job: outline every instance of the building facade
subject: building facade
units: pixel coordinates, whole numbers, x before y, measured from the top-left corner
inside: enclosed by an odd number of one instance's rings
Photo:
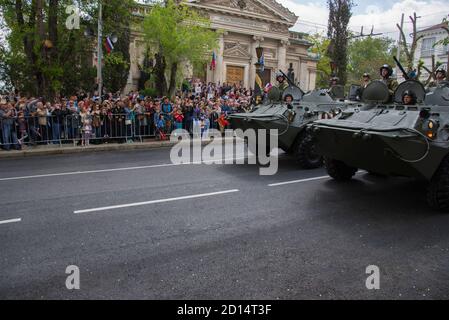
[[[440,45],[433,46],[439,41],[449,36],[449,32],[444,29],[442,23],[434,26],[418,31],[418,36],[424,36],[418,41],[416,51],[415,64],[416,66],[421,59],[423,61],[425,66],[430,70],[432,70],[432,57],[433,55],[436,63],[442,63],[441,67],[447,70],[448,57],[449,53],[449,45],[444,46],[440,44]],[[426,81],[429,75],[423,68],[420,80]]]
[[[263,76],[263,83],[275,83],[275,74],[279,69],[286,73],[291,65],[295,76],[294,80],[305,91],[311,90],[315,88],[317,60],[309,55],[307,50],[312,44],[305,39],[303,34],[289,31],[295,24],[298,17],[274,0],[189,0],[188,5],[205,13],[210,17],[212,29],[222,31],[219,40],[219,48],[215,51],[216,59],[216,66],[213,70],[205,65],[204,81],[220,84],[238,84],[249,89],[254,87],[256,71],[255,64],[257,62],[256,47],[264,47],[264,54],[265,70]],[[126,91],[137,89],[140,73],[139,66],[143,61],[146,48],[142,35],[138,30],[133,30],[130,48],[131,66]],[[135,16],[142,16],[151,8],[147,6],[138,6],[134,12]],[[185,77],[190,79],[193,75],[193,71],[186,66]]]

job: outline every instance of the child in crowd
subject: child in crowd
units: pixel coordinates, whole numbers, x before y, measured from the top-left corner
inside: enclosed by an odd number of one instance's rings
[[[224,132],[227,126],[229,126],[230,123],[229,122],[226,118],[226,114],[224,113],[222,113],[219,118],[218,120],[219,128],[222,134],[224,134]]]
[[[178,108],[176,112],[174,117],[175,123],[175,129],[182,129],[183,119],[184,121],[184,116],[181,108]]]
[[[27,121],[24,114],[24,111],[19,111],[17,121],[19,133],[19,138],[18,140],[20,145],[23,145],[24,140],[28,137],[27,130],[28,126],[27,125]]]
[[[165,129],[166,123],[163,115],[161,114],[160,113],[159,118],[156,124],[156,135],[157,139],[161,140],[165,140],[166,138]]]
[[[90,144],[90,139],[92,135],[92,122],[91,117],[85,117],[84,122],[83,120],[82,135],[82,146],[89,146]]]

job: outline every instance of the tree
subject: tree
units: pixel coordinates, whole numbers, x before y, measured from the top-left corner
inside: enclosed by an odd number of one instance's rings
[[[327,53],[330,59],[331,67],[333,75],[340,77],[340,84],[345,85],[347,80],[346,67],[347,69],[347,48],[349,35],[348,24],[352,15],[351,10],[354,5],[352,0],[328,0],[329,13],[328,30],[328,37],[330,41]]]
[[[98,7],[98,0],[0,0],[0,7],[8,33],[5,41],[0,44],[3,67],[6,73],[0,76],[5,83],[9,83],[24,94],[39,96],[52,97],[61,94],[72,94],[79,90],[93,91],[95,81],[95,68],[92,64],[92,58],[95,51],[95,37],[89,38],[84,35],[85,28],[96,30]],[[119,89],[125,84],[129,69],[129,25],[131,18],[131,9],[135,4],[133,0],[109,0],[104,2],[104,30],[106,35],[113,32],[117,34],[119,40],[113,54],[104,58],[104,67],[105,84],[108,88]],[[69,15],[65,9],[70,5],[75,5],[81,11],[81,29],[67,29],[66,22]]]
[[[145,39],[155,47],[154,51],[156,63],[155,68],[155,73],[157,81],[157,88],[160,95],[168,95],[173,96],[179,81],[180,69],[180,65],[188,63],[192,65],[201,62],[206,62],[210,57],[212,50],[217,47],[218,33],[210,29],[210,20],[199,13],[182,2],[178,4],[172,0],[168,0],[163,4],[156,4],[145,18],[143,24]]]
[[[448,45],[449,43],[449,20],[448,18],[444,18],[442,22],[442,27],[448,34],[448,36],[444,38],[440,41],[435,44],[436,45],[440,44],[444,45]]]
[[[329,83],[329,79],[332,72],[330,64],[330,58],[326,55],[330,41],[330,40],[326,38],[319,34],[308,36],[307,40],[313,44],[309,49],[310,54],[319,59],[317,63],[317,68],[316,87],[320,88],[324,88],[328,87]]]
[[[448,36],[435,43],[434,46],[440,45],[447,46],[449,45],[449,19],[448,18],[444,18],[441,25],[442,25],[442,27],[446,32],[448,35]],[[448,56],[447,65],[446,67],[449,73],[449,54]]]
[[[109,35],[113,34],[117,36],[118,41],[114,45],[114,49],[109,55],[105,53],[105,51],[103,76],[104,86],[111,92],[116,92],[122,90],[126,84],[129,75],[130,63],[130,56],[129,51],[131,31],[130,33],[131,9],[135,2],[131,0],[124,1],[116,0],[112,1],[108,0],[103,2],[103,11],[104,35]],[[96,10],[92,13],[95,18],[96,16]]]
[[[411,33],[412,41],[410,45],[409,45],[403,29],[398,23],[397,26],[400,32],[402,48],[405,53],[406,57],[406,73],[411,72],[414,68],[414,59],[418,41],[425,35],[417,36],[417,16],[415,12],[412,16],[408,16],[412,24],[412,35]]]
[[[423,60],[419,60],[418,65],[418,74],[417,78],[419,79],[421,72],[422,68],[423,69],[428,73],[428,78],[422,83],[426,86],[433,80],[431,79],[436,79],[436,71],[438,70],[442,63],[440,62],[436,62],[435,59],[435,55],[431,55],[431,65],[430,69],[426,67]]]
[[[384,64],[394,65],[393,54],[395,49],[393,40],[389,38],[380,38],[367,37],[363,38],[358,38],[351,41],[348,47],[348,81],[351,83],[359,83],[364,72],[366,72],[370,74],[372,78],[379,77],[379,68]]]

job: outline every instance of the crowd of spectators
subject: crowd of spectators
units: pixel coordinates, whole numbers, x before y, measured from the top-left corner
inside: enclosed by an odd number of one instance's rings
[[[97,94],[82,93],[49,101],[42,98],[24,97],[17,93],[3,96],[0,100],[0,143],[3,150],[20,149],[25,145],[50,144],[72,144],[86,146],[90,144],[114,143],[131,143],[148,139],[167,139],[172,130],[181,128],[192,132],[195,126],[199,126],[202,132],[212,128],[223,131],[230,126],[227,117],[230,113],[250,111],[252,92],[237,85],[226,85],[206,84],[196,81],[177,93],[173,100],[167,97],[155,98],[144,96],[138,92],[131,92],[125,96],[111,93],[104,95],[101,100]]]

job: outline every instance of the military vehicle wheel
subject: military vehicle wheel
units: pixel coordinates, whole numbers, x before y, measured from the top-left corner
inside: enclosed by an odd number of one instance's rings
[[[336,160],[328,158],[324,158],[324,161],[325,167],[329,175],[334,179],[338,181],[347,181],[352,179],[352,178],[358,170],[358,169],[347,165],[343,162]]]
[[[297,162],[301,168],[306,169],[313,169],[321,167],[323,164],[323,157],[316,153],[314,138],[310,135],[305,135],[298,139],[294,148],[294,155]]]
[[[430,182],[427,192],[427,200],[430,207],[437,210],[449,212],[449,158],[445,158],[439,168]]]

